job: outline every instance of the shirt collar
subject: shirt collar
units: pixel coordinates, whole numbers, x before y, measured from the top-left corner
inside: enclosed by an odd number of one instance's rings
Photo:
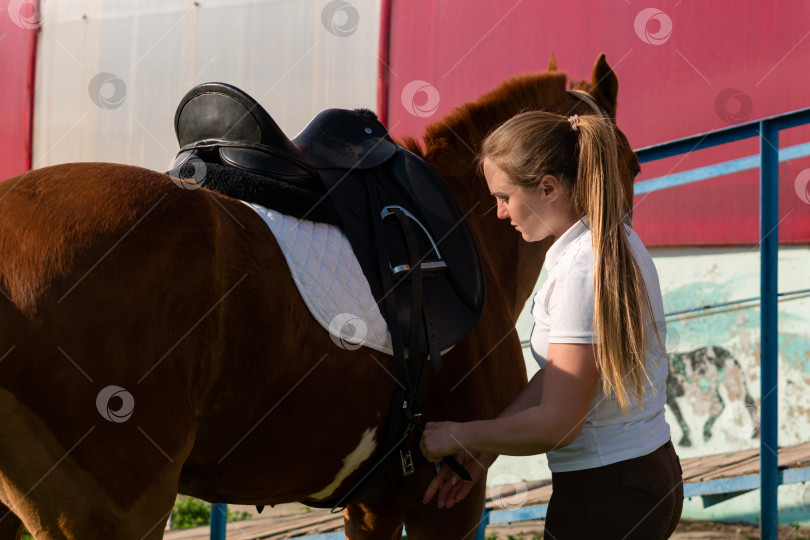
[[[545,262],[546,268],[550,271],[557,263],[559,259],[572,244],[582,235],[590,230],[590,225],[588,216],[583,216],[580,220],[576,221],[573,225],[560,236],[555,241],[546,253]]]

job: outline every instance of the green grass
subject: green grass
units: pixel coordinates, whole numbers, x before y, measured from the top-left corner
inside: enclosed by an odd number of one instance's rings
[[[171,529],[178,529],[206,525],[210,523],[211,504],[191,497],[178,497],[171,515]],[[252,517],[248,512],[232,512],[229,508],[227,511],[227,521],[230,522],[246,520]]]

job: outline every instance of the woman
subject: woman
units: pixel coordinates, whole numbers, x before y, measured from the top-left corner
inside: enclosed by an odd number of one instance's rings
[[[545,527],[548,539],[637,538],[648,540],[670,537],[679,519],[683,500],[682,474],[665,417],[667,362],[664,348],[665,322],[658,278],[653,262],[630,224],[619,178],[616,143],[611,125],[596,116],[568,117],[535,110],[515,116],[489,135],[483,144],[480,161],[491,194],[496,198],[498,218],[508,219],[527,242],[540,241],[552,235],[557,238],[545,257],[548,278],[534,298],[531,351],[541,368],[518,397],[497,419],[462,423],[446,422],[428,423],[421,442],[422,453],[432,462],[453,454],[467,462],[479,463],[470,468],[476,482],[498,454],[525,455],[547,453],[553,486]],[[427,503],[441,487],[439,506],[451,506],[469,492],[472,482],[462,482],[445,466],[424,494]]]

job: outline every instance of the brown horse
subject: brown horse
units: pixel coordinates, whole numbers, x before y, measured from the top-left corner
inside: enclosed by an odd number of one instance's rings
[[[308,311],[297,291],[275,237],[254,211],[237,201],[204,190],[180,190],[168,176],[132,166],[79,162],[35,170],[0,183],[0,480],[0,539],[16,538],[23,523],[37,539],[160,538],[178,491],[213,502],[270,504],[344,495],[374,465],[369,458],[383,427],[395,387],[393,359],[364,348],[352,350],[337,347]],[[524,109],[546,109],[568,114],[594,114],[588,105],[566,93],[566,77],[553,63],[548,72],[516,77],[428,128],[423,155],[444,179],[468,217],[485,268],[488,299],[480,326],[445,356],[442,373],[426,375],[425,419],[430,420],[491,418],[500,412],[527,382],[522,353],[514,324],[537,279],[549,241],[528,245],[491,211],[492,201],[472,159],[482,139],[492,128]],[[421,504],[422,494],[434,473],[431,464],[416,455],[416,475],[392,478],[386,492],[376,500],[352,504],[343,512],[349,538],[398,538],[404,522],[411,538],[473,538],[481,513],[485,485],[481,481],[465,500],[448,510]],[[602,55],[594,66],[592,81],[573,85],[588,92],[615,119],[617,79]],[[624,136],[619,136],[629,206],[638,163]]]

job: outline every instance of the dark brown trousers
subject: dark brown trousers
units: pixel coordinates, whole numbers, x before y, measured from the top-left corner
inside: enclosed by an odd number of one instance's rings
[[[553,491],[546,518],[544,539],[549,540],[656,540],[670,538],[680,518],[683,501],[683,486],[681,465],[670,440],[661,447],[647,455],[597,468],[552,474]]]

